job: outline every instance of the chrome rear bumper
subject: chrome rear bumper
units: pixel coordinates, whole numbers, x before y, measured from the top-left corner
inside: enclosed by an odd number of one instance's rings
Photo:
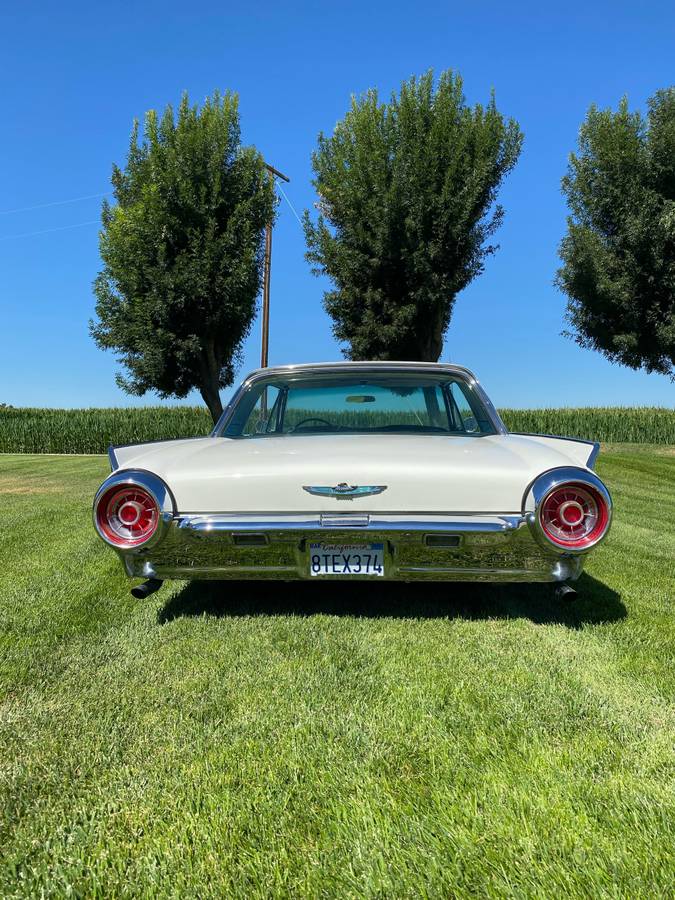
[[[365,514],[247,515],[191,515],[167,517],[161,539],[149,546],[118,550],[129,576],[142,578],[291,580],[310,579],[309,544],[319,542],[331,544],[384,543],[385,580],[544,582],[574,580],[582,571],[584,554],[567,555],[540,545],[535,538],[527,515],[369,515]],[[377,576],[340,575],[318,577],[344,580]]]

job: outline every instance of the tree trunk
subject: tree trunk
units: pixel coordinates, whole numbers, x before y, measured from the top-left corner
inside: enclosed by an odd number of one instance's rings
[[[211,383],[201,385],[199,389],[201,395],[210,412],[215,426],[223,411],[222,401],[220,397],[217,380],[215,384]]]
[[[200,358],[201,382],[199,389],[201,395],[210,412],[215,425],[222,414],[223,408],[219,392],[220,370],[215,358],[214,348],[211,344],[205,346]]]
[[[434,316],[425,340],[425,351],[422,357],[423,361],[437,362],[442,352],[443,346],[443,310],[438,308]]]
[[[425,342],[424,349],[420,355],[420,361],[437,362],[441,354],[443,347],[443,337],[439,328],[437,332],[430,334]]]
[[[410,358],[418,361],[433,362],[437,362],[442,352],[443,346],[443,325],[441,316],[439,315],[434,317],[435,321],[428,324],[423,333],[418,335],[415,348]]]
[[[436,308],[427,313],[424,318],[420,317],[417,321],[415,331],[410,336],[409,342],[404,350],[389,358],[400,358],[405,360],[431,362],[437,362],[442,353],[444,340],[444,309]]]

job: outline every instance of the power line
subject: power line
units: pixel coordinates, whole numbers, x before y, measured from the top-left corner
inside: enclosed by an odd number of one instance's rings
[[[104,192],[95,194],[46,203],[44,203],[7,210],[0,211],[0,215],[7,215],[27,211],[62,205],[69,204],[86,200],[103,197],[108,195],[112,192]]]
[[[82,227],[94,224],[101,224],[99,219],[69,225],[29,232],[10,235],[0,237],[0,241],[5,241],[13,239],[27,237],[44,234],[66,230]]]
[[[108,195],[112,192],[105,192],[80,197],[8,210],[0,211],[0,215],[4,215],[62,205],[69,204],[85,200],[103,197]],[[91,220],[70,225],[14,234],[0,237],[1,241],[33,236],[97,224],[100,220]],[[298,222],[302,226],[302,220],[283,188],[280,179],[274,178],[281,194]]]
[[[301,219],[280,183],[281,182],[277,182],[277,186],[287,203],[294,215],[300,225],[302,226],[302,221]]]
[[[0,215],[6,215],[69,204],[99,198],[110,195],[110,191],[107,192],[99,193],[45,203],[38,204],[5,210],[0,210]],[[292,212],[298,222],[302,225],[302,221],[300,217],[281,184],[277,179],[277,184],[282,195]],[[76,226],[67,226],[71,228]]]

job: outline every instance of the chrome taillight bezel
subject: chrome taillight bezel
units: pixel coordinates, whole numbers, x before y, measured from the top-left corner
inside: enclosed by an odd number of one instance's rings
[[[537,477],[526,490],[523,500],[523,512],[526,516],[530,528],[538,544],[544,548],[566,555],[578,555],[586,553],[602,542],[606,537],[611,527],[613,507],[610,494],[603,482],[590,470],[574,467],[561,467],[546,471]],[[604,526],[595,537],[579,546],[556,540],[547,532],[541,521],[541,511],[549,496],[567,485],[577,485],[595,493],[605,508]]]
[[[135,469],[115,472],[105,480],[98,490],[94,500],[92,513],[94,526],[100,538],[109,546],[121,552],[127,553],[145,550],[161,541],[175,513],[175,501],[168,487],[163,480],[153,473],[142,470]],[[99,506],[112,489],[125,487],[125,486],[138,488],[150,495],[158,510],[157,524],[153,531],[146,539],[126,542],[111,539],[99,523]]]

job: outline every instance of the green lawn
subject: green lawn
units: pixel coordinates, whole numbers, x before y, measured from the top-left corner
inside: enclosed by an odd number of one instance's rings
[[[167,585],[145,602],[132,600],[117,557],[96,539],[89,518],[91,495],[107,469],[102,457],[0,456],[0,896],[351,897],[463,896],[554,897],[673,897],[675,856],[675,450],[615,446],[600,456],[599,469],[615,496],[616,516],[611,537],[592,558],[576,604],[556,603],[546,586],[413,586],[376,584],[324,585]]]

